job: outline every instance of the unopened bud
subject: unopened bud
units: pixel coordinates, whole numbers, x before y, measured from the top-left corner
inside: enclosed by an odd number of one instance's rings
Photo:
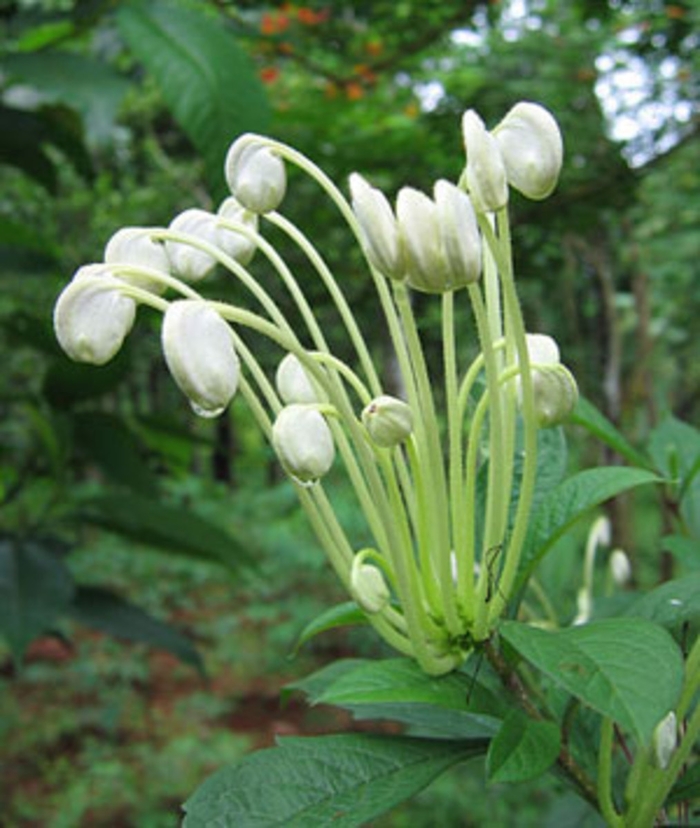
[[[228,228],[219,226],[217,232],[218,246],[229,256],[245,266],[251,262],[256,249],[255,241],[244,234]],[[222,202],[217,211],[217,215],[226,220],[239,223],[252,230],[257,232],[258,224],[258,216],[242,206],[235,197],[231,196]]]
[[[625,586],[631,578],[632,572],[630,561],[626,553],[620,549],[614,549],[610,556],[610,569],[614,582],[619,586]]]
[[[256,214],[263,214],[276,210],[283,199],[286,191],[286,173],[284,162],[267,146],[249,135],[244,135],[235,141],[229,149],[225,162],[225,176],[231,192],[245,208]]]
[[[236,392],[240,370],[238,358],[234,348],[231,330],[223,318],[203,300],[177,300],[170,304],[164,315],[162,330],[162,345],[167,365],[176,383],[188,398],[195,413],[204,417],[213,417],[221,414]]]
[[[276,371],[275,382],[279,395],[285,404],[311,404],[319,401],[319,397],[309,376],[298,358],[293,354],[289,353],[281,361]]]
[[[314,482],[326,474],[331,468],[335,454],[335,448],[331,431],[322,414],[315,408],[297,404],[284,407],[275,420],[272,431],[272,444],[286,472],[298,482],[307,485]]]
[[[446,286],[451,280],[448,272],[441,239],[438,213],[436,204],[426,195],[410,187],[405,187],[398,193],[396,210],[400,237],[406,254],[406,271],[409,283],[412,287],[428,292],[443,292]]]
[[[413,430],[413,414],[408,404],[392,396],[383,395],[374,399],[362,412],[361,419],[372,441],[381,448],[391,448],[398,445],[407,439]]]
[[[670,711],[657,725],[654,731],[652,739],[655,763],[660,769],[665,770],[668,766],[677,745],[677,719],[674,711]]]
[[[213,270],[217,263],[217,259],[210,253],[190,243],[167,240],[166,245],[166,251],[173,269],[179,276],[188,281],[195,282],[202,280]],[[193,236],[212,245],[217,245],[217,229],[215,217],[209,212],[196,208],[191,208],[180,213],[170,222],[169,229],[177,233],[181,233]]]
[[[478,280],[481,272],[481,239],[474,209],[470,198],[456,186],[444,180],[440,180],[435,184],[434,192],[441,238],[451,285],[456,288],[462,287]]]
[[[105,265],[88,265],[80,268],[58,297],[55,307],[53,320],[56,336],[62,348],[72,360],[98,365],[103,365],[115,356],[133,325],[136,308],[135,300],[123,294],[124,282],[114,277]]]
[[[111,237],[106,246],[104,253],[104,261],[108,264],[130,265],[136,267],[144,267],[168,274],[170,269],[169,259],[162,244],[154,241],[149,237],[147,228],[127,227],[119,230]],[[162,282],[147,275],[131,274],[122,274],[118,276],[128,283],[157,294],[163,293],[165,287]]]
[[[475,209],[479,212],[497,211],[508,203],[508,191],[505,166],[498,146],[492,135],[486,131],[483,121],[474,110],[469,110],[463,115],[462,128],[467,158],[466,171],[466,183]]]
[[[555,426],[565,422],[576,406],[578,398],[578,388],[574,377],[566,367],[561,365],[549,367],[534,368],[532,372],[535,408],[538,426],[545,428]]]
[[[386,277],[396,280],[403,280],[405,273],[401,243],[399,236],[397,221],[389,202],[381,191],[373,187],[359,174],[353,173],[349,179],[353,210],[360,226],[363,248],[366,256],[372,266]]]
[[[556,186],[562,166],[563,152],[563,142],[557,122],[548,110],[536,103],[520,102],[513,107],[493,131],[493,135],[500,150],[505,166],[508,183],[528,198],[538,200],[546,198]]]
[[[376,566],[364,562],[364,557],[360,553],[354,557],[351,573],[350,587],[351,595],[360,607],[368,614],[376,614],[386,607],[390,600],[390,593],[382,572]]]

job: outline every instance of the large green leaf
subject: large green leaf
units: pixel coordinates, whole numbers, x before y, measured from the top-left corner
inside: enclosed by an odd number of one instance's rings
[[[558,725],[554,722],[531,719],[515,709],[502,724],[500,730],[490,744],[487,756],[486,765],[488,779],[492,782],[519,782],[534,779],[546,772],[556,760],[560,749],[560,733]]]
[[[675,706],[683,680],[683,661],[678,647],[668,632],[659,626],[640,618],[620,618],[604,620],[557,631],[547,631],[516,622],[503,622],[499,630],[504,639],[528,661],[577,698],[603,715],[612,718],[647,743],[655,726]]]
[[[688,625],[695,629],[700,625],[700,573],[693,573],[685,577],[662,584],[640,598],[627,609],[626,615],[647,619],[681,635],[684,627]]]
[[[603,467],[582,471],[563,481],[546,496],[537,510],[527,532],[517,583],[521,587],[541,559],[572,524],[590,509],[621,493],[641,485],[659,482],[659,477],[644,469],[621,467]]]
[[[48,631],[57,618],[70,604],[74,591],[74,581],[50,543],[31,539],[25,540],[13,537],[2,537],[0,541],[0,634],[8,643],[15,659],[20,661],[27,646],[36,636]]]
[[[346,666],[329,673],[328,668],[294,685],[308,694],[312,702],[336,705],[351,710],[357,719],[377,719],[398,721],[410,726],[412,731],[433,737],[454,739],[493,736],[506,712],[496,695],[475,675],[457,672],[439,678],[428,676],[412,660],[398,658],[376,661],[340,662]]]
[[[247,131],[264,131],[269,117],[269,107],[262,86],[247,57],[225,25],[224,20],[205,9],[173,0],[131,0],[120,5],[117,16],[120,31],[133,52],[155,78],[174,117],[204,158],[210,187],[214,193],[223,194],[223,162],[227,148],[236,136]]]
[[[434,740],[372,735],[345,734],[322,737],[283,739],[277,747],[254,753],[235,765],[220,771],[203,783],[185,805],[184,828],[270,828],[276,826],[303,828],[330,826],[334,828],[349,828],[362,825],[417,793],[447,768],[484,750],[482,742]]]
[[[234,570],[244,566],[252,566],[254,558],[250,548],[215,524],[180,506],[172,506],[140,496],[123,493],[99,496],[84,501],[77,512],[77,519],[116,533],[135,542],[156,547],[168,552],[188,555],[221,563]]]
[[[353,600],[333,606],[319,615],[306,625],[300,634],[295,645],[295,653],[309,640],[322,633],[339,627],[357,625],[366,625],[368,621],[367,616]]]
[[[201,657],[192,642],[172,626],[157,619],[109,590],[99,587],[79,586],[73,602],[69,609],[69,615],[80,623],[115,637],[147,644],[158,649],[165,650],[204,674],[204,667]]]

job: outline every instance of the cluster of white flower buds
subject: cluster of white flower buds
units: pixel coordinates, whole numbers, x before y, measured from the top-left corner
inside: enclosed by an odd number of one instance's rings
[[[350,204],[318,168],[294,150],[268,138],[246,134],[233,143],[225,160],[225,177],[232,194],[213,212],[190,208],[176,216],[167,228],[124,228],[109,240],[101,263],[81,267],[55,303],[54,324],[61,347],[75,360],[101,365],[116,355],[133,325],[139,303],[162,312],[162,348],[169,371],[197,414],[208,418],[220,414],[240,388],[288,475],[298,484],[299,497],[343,582],[376,629],[398,650],[415,656],[425,670],[436,675],[458,666],[473,643],[489,635],[512,586],[523,533],[516,525],[504,554],[499,583],[494,586],[492,567],[484,565],[477,547],[499,549],[504,545],[514,461],[504,447],[515,447],[517,406],[524,422],[526,467],[520,489],[519,521],[527,520],[535,463],[535,429],[559,424],[571,411],[577,399],[576,382],[561,362],[555,341],[543,335],[525,335],[511,277],[509,236],[502,229],[510,186],[533,199],[546,198],[556,185],[562,162],[562,141],[555,119],[539,104],[520,103],[489,133],[476,113],[467,111],[462,122],[467,161],[458,183],[437,180],[431,197],[408,186],[399,191],[394,210],[384,194],[356,173],[349,176]],[[338,282],[305,235],[277,211],[286,193],[286,162],[293,163],[314,178],[338,206],[365,253],[399,365],[405,400],[385,393],[366,344]],[[445,343],[446,417],[436,415],[432,386],[407,293],[408,288],[442,297],[446,331],[454,323],[450,309],[456,291],[466,289],[473,306],[482,350],[459,382],[453,344]],[[299,247],[326,286],[359,361],[360,373],[331,353],[303,293],[288,265],[260,233],[262,219],[280,228]],[[356,552],[316,482],[330,471],[340,453],[377,547]],[[259,312],[202,298],[195,288],[219,265],[233,274],[263,310]],[[264,255],[296,304],[307,331],[296,333],[270,294],[248,269],[256,250]],[[476,463],[484,433],[488,433],[492,468],[503,470],[489,475],[484,539],[477,544],[474,529]],[[284,352],[272,383],[241,336],[248,329],[267,338]],[[487,387],[465,432],[468,401],[480,373]],[[441,445],[443,422],[450,433],[447,450]],[[489,428],[481,430],[488,411]]]

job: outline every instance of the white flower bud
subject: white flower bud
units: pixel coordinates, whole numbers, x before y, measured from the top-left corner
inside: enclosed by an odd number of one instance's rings
[[[390,600],[390,593],[383,575],[379,568],[371,564],[364,563],[364,555],[355,555],[351,571],[350,588],[351,595],[360,607],[368,614],[376,614],[386,607]]]
[[[320,397],[315,388],[312,381],[298,358],[293,354],[289,353],[282,359],[276,371],[275,382],[278,393],[284,403],[312,404],[320,401]]]
[[[474,209],[468,196],[455,185],[440,179],[434,186],[434,193],[440,230],[451,285],[457,288],[477,281],[481,272],[481,239]]]
[[[111,237],[106,246],[104,253],[104,262],[110,264],[131,265],[135,267],[145,267],[168,274],[170,269],[170,264],[164,248],[162,244],[151,239],[148,234],[148,228],[127,227],[119,230]],[[119,277],[128,283],[157,294],[164,292],[165,286],[157,280],[146,275],[128,274],[120,274]]]
[[[540,201],[549,196],[556,186],[562,166],[563,154],[563,142],[557,122],[548,110],[536,103],[520,102],[513,107],[493,131],[493,135],[500,150],[505,166],[508,183],[528,198]]]
[[[167,254],[173,269],[181,278],[194,282],[202,280],[213,270],[217,263],[217,259],[209,253],[191,244],[168,240],[165,245]],[[216,245],[218,240],[218,230],[215,216],[209,212],[196,208],[191,208],[180,213],[170,222],[169,229],[175,232],[194,236],[212,245]]]
[[[225,176],[231,192],[245,208],[256,214],[262,214],[276,210],[284,197],[286,189],[286,173],[284,162],[267,146],[248,134],[237,139],[230,147],[225,162]]]
[[[217,236],[218,246],[229,256],[245,266],[251,261],[256,249],[256,244],[252,239],[239,232],[234,231],[228,228],[219,226],[217,230]],[[217,215],[224,219],[242,224],[254,231],[258,230],[258,216],[243,207],[232,195],[222,202],[217,211]]]
[[[413,414],[408,404],[392,396],[383,395],[374,399],[362,412],[361,419],[372,441],[381,448],[391,448],[405,441],[413,430]]]
[[[538,426],[545,428],[557,425],[565,421],[574,409],[578,399],[578,389],[575,379],[568,369],[559,362],[559,349],[554,339],[544,334],[527,334],[526,338],[532,376],[535,409]],[[518,397],[522,398],[522,387],[521,378],[517,378]]]
[[[540,366],[549,365],[556,365],[560,363],[560,352],[556,341],[550,336],[543,334],[526,334],[526,343],[531,364]]]
[[[498,146],[492,135],[486,131],[483,121],[474,110],[469,110],[463,115],[462,128],[467,157],[466,172],[466,182],[475,209],[479,212],[497,211],[508,203],[508,191],[505,166]]]
[[[443,292],[451,281],[448,272],[442,244],[437,206],[430,198],[421,192],[406,186],[398,194],[396,211],[400,238],[405,252],[408,283],[414,288],[428,292]]]
[[[658,768],[665,770],[668,766],[672,756],[676,749],[677,743],[677,719],[674,711],[670,711],[657,725],[654,731],[652,741],[653,745],[655,762]]]
[[[96,365],[105,364],[118,352],[126,336],[132,328],[135,316],[136,304],[133,299],[123,294],[124,282],[114,277],[105,265],[87,265],[78,269],[70,283],[63,289],[56,302],[53,319],[56,336],[62,348],[71,359]]]
[[[221,414],[234,395],[237,388],[239,376],[239,363],[228,324],[204,300],[177,300],[170,304],[164,315],[162,330],[162,346],[167,365],[176,383],[188,398],[195,413],[204,417],[213,417]]]
[[[629,581],[632,574],[631,563],[626,553],[620,549],[614,549],[610,556],[610,569],[614,582],[619,586],[625,586]]]
[[[403,256],[396,218],[388,201],[381,191],[373,187],[359,174],[352,173],[349,180],[353,210],[360,226],[364,252],[371,265],[386,277],[401,281],[405,275]]]
[[[272,444],[286,472],[300,484],[310,484],[326,474],[331,468],[335,454],[335,447],[330,429],[321,413],[314,408],[298,404],[292,404],[282,409],[274,422],[272,432]]]

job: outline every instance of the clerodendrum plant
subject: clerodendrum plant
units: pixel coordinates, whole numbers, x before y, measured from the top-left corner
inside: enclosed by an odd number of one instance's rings
[[[515,105],[491,132],[471,109],[462,119],[466,164],[457,184],[440,179],[430,196],[405,186],[394,206],[358,173],[349,177],[350,201],[311,160],[271,138],[245,134],[232,144],[224,171],[232,194],[215,213],[186,209],[165,228],[123,228],[108,241],[103,262],[81,267],[57,300],[54,321],[59,342],[72,359],[102,365],[116,354],[133,325],[138,304],[163,313],[162,346],[169,371],[199,416],[221,415],[237,392],[244,398],[287,473],[334,569],[364,618],[404,659],[360,665],[312,685],[327,702],[343,696],[333,681],[340,680],[349,706],[388,703],[394,691],[405,704],[383,715],[416,726],[415,703],[433,712],[421,718],[423,738],[344,736],[288,741],[207,782],[187,805],[189,824],[271,825],[359,825],[419,789],[454,762],[487,750],[490,778],[505,781],[535,777],[555,764],[611,824],[651,825],[690,752],[699,728],[697,709],[678,748],[675,725],[689,713],[698,684],[699,647],[692,649],[686,678],[678,648],[666,631],[648,621],[583,624],[557,631],[513,619],[537,559],[579,512],[652,476],[637,469],[635,478],[597,476],[532,518],[538,473],[538,432],[564,421],[577,403],[577,386],[551,337],[525,332],[513,273],[507,205],[511,186],[530,199],[545,199],[556,186],[562,163],[562,139],[554,117],[537,103]],[[296,165],[327,193],[362,249],[400,372],[400,388],[386,388],[346,297],[318,247],[278,209],[286,191],[286,164]],[[329,294],[356,358],[346,362],[334,355],[294,272],[258,228],[263,218],[296,245]],[[359,550],[338,519],[322,481],[338,453],[374,540]],[[422,348],[410,292],[432,293],[441,304],[442,364],[432,374]],[[193,287],[218,264],[223,265],[250,295],[245,307],[206,299]],[[304,329],[292,325],[249,268],[254,252],[266,258],[293,301]],[[464,298],[470,302],[478,355],[468,366],[458,365],[454,301]],[[600,746],[596,762],[587,761],[572,738],[580,701],[602,715],[593,730]],[[612,790],[612,771],[623,730],[638,741],[637,756],[621,741],[632,765],[624,797]],[[517,669],[516,652],[550,678],[560,696],[533,695]],[[248,332],[265,337],[281,349],[276,375],[269,378],[245,339]],[[483,653],[518,705],[500,700],[479,683],[474,652]],[[667,687],[639,678],[639,658],[651,659],[667,675]],[[440,714],[456,708],[465,716],[446,725]],[[617,661],[609,653],[624,648]]]

